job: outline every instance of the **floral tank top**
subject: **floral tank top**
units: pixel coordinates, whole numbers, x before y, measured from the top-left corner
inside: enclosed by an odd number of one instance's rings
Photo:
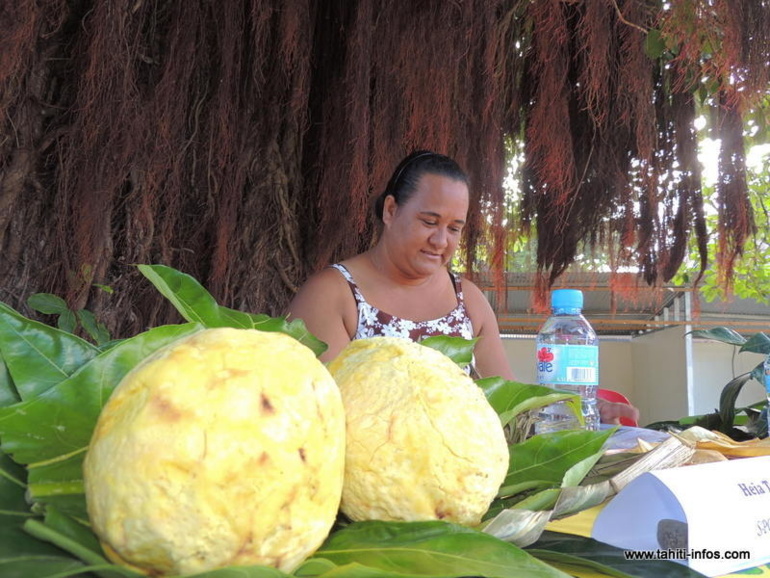
[[[457,298],[457,306],[451,311],[442,317],[425,321],[416,321],[400,318],[380,310],[367,302],[345,265],[335,264],[332,267],[340,271],[349,284],[357,305],[358,321],[356,333],[353,339],[359,339],[378,336],[397,337],[408,338],[416,342],[426,337],[441,335],[461,337],[469,340],[473,339],[473,330],[470,318],[468,317],[463,297],[460,278],[453,273],[449,272],[453,282]]]

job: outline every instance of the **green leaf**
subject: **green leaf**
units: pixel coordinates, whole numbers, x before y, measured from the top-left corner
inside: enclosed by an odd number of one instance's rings
[[[433,348],[441,352],[461,367],[464,367],[472,363],[474,347],[478,339],[467,340],[461,337],[453,336],[431,336],[420,341],[420,344]]]
[[[695,330],[688,333],[694,338],[700,338],[712,340],[734,345],[742,345],[747,341],[744,337],[732,329],[725,327],[718,327],[706,330]]]
[[[0,407],[4,407],[19,402],[21,399],[10,375],[8,368],[2,356],[1,349],[0,352]]]
[[[578,415],[581,410],[581,401],[580,396],[574,393],[555,390],[549,387],[506,380],[500,377],[491,377],[476,380],[477,385],[482,388],[490,404],[500,416],[501,422],[505,425],[511,422],[518,415],[524,412],[539,408],[560,401],[566,401],[568,406]]]
[[[740,348],[739,352],[747,352],[758,353],[766,355],[770,354],[770,338],[762,332],[752,335]]]
[[[323,575],[337,568],[339,568],[331,561],[319,558],[310,558],[302,563],[294,572],[293,575],[298,578],[312,578]]]
[[[497,497],[490,508],[491,510],[493,506],[497,509],[503,509],[515,506],[524,496],[519,494],[528,494],[533,492],[546,490],[554,487],[554,482],[543,480],[528,479],[511,484],[507,484],[503,483],[498,493],[499,499]]]
[[[557,563],[567,571],[567,565],[577,568],[599,570],[611,576],[627,577],[684,578],[706,578],[702,575],[676,562],[664,560],[649,560],[641,561],[625,560],[624,550],[584,537],[570,534],[545,531],[539,540],[526,550],[545,562]]]
[[[0,515],[0,575],[4,578],[41,578],[67,576],[84,576],[84,568],[83,564],[55,546],[39,540],[25,532],[21,527],[6,525],[6,520]]]
[[[474,529],[443,522],[356,522],[332,534],[323,546],[315,553],[314,558],[323,558],[341,566],[357,563],[373,569],[390,572],[394,576],[436,576],[449,577],[482,576],[486,578],[519,577],[565,577],[566,575],[545,564],[538,561],[516,546]]]
[[[112,564],[101,555],[93,551],[88,547],[83,545],[78,541],[78,537],[74,537],[48,524],[35,519],[29,519],[24,525],[24,530],[42,542],[48,542],[86,562],[86,566],[81,566],[80,574],[69,574],[73,575],[80,575],[84,572],[93,571],[99,571],[99,575],[105,578],[113,578],[124,577],[128,578],[141,577],[142,575],[123,566]]]
[[[26,488],[25,481],[26,473],[23,467],[17,464],[0,451],[0,519],[4,516],[9,516],[24,517],[30,515],[29,511],[29,507],[24,497]]]
[[[76,452],[69,455],[64,459],[55,459],[50,462],[44,462],[28,467],[28,499],[33,502],[42,502],[48,505],[52,505],[64,512],[82,520],[88,520],[85,502],[83,496],[84,491],[82,477],[82,462],[85,452]]]
[[[44,525],[68,540],[71,546],[67,550],[85,562],[96,564],[110,563],[103,557],[103,552],[98,539],[89,526],[80,523],[51,506],[46,506]]]
[[[220,327],[222,323],[218,305],[213,297],[198,281],[191,276],[162,265],[137,265],[140,271],[172,304],[186,321],[198,323],[207,327]]]
[[[562,487],[574,486],[578,486],[601,458],[604,454],[602,446],[618,428],[616,427],[600,431],[599,434],[604,434],[604,437],[599,436],[597,440],[602,439],[604,440],[596,451],[571,466],[566,472],[562,480]]]
[[[206,327],[231,327],[283,332],[293,337],[311,349],[318,356],[329,347],[310,333],[303,322],[298,319],[288,322],[283,318],[275,318],[260,314],[247,313],[218,305],[213,296],[193,277],[163,265],[137,265],[140,271],[174,306],[186,321],[199,323]]]
[[[397,578],[401,577],[416,576],[412,574],[397,573],[392,571],[387,571],[364,566],[357,563],[353,563],[342,566],[336,566],[332,564],[330,568],[323,574],[297,574],[295,572],[294,576],[332,578]]]
[[[74,333],[77,327],[77,319],[75,313],[69,310],[62,313],[58,318],[57,323],[57,327],[61,330],[68,333]]]
[[[0,575],[4,578],[22,578],[54,576],[60,573],[83,571],[83,565],[65,552],[45,542],[38,540],[24,531],[23,526],[32,516],[25,498],[24,469],[0,452]]]
[[[100,284],[94,283],[93,286],[103,291],[108,294],[112,295],[115,291],[114,290],[111,286]]]
[[[720,395],[719,412],[721,419],[721,425],[719,429],[724,433],[729,433],[734,424],[735,416],[735,403],[739,394],[743,387],[751,378],[751,373],[745,373],[733,379],[724,386]]]
[[[69,377],[82,366],[97,355],[98,349],[84,340],[69,333],[26,318],[5,304],[0,303],[0,354],[5,361],[9,373],[22,400],[29,400],[42,393]]]
[[[765,378],[764,361],[758,364],[751,372],[751,377],[764,386],[765,384]],[[770,394],[770,392],[767,393]]]
[[[60,315],[70,310],[66,302],[61,297],[48,293],[37,293],[30,296],[26,302],[29,307],[43,314]]]
[[[78,320],[85,331],[94,341],[97,345],[102,345],[110,340],[110,335],[105,325],[97,321],[93,313],[87,310],[80,310],[76,312]]]
[[[656,60],[664,54],[666,50],[666,44],[659,30],[654,29],[650,29],[647,34],[644,46],[645,52],[649,58]]]
[[[235,566],[189,575],[189,578],[288,578],[290,575],[274,568],[263,566]]]
[[[519,509],[538,511],[552,510],[557,502],[561,491],[559,488],[550,488],[535,493],[516,503],[513,507]]]
[[[566,430],[557,432],[536,435],[521,443],[511,446],[509,468],[502,487],[511,487],[532,481],[548,482],[555,488],[576,483],[576,477],[568,477],[567,472],[575,465],[601,454],[602,448],[613,430],[592,431],[580,430]]]

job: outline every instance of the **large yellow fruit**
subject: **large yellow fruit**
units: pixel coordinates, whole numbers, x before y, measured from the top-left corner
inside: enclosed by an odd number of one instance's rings
[[[124,378],[102,410],[85,459],[84,475],[88,512],[93,528],[111,559],[152,575],[189,574],[231,565],[268,565],[289,572],[311,554],[327,536],[338,512],[342,486],[344,453],[344,414],[339,391],[328,371],[309,349],[285,334],[252,330],[223,328],[205,330],[176,342],[147,359]]]
[[[507,473],[509,454],[501,422],[479,387],[450,358],[435,350],[402,338],[376,337],[352,341],[328,366],[340,388],[345,408],[347,436],[345,475],[341,511],[354,520],[421,520],[440,519],[470,525],[476,525],[488,509]]]

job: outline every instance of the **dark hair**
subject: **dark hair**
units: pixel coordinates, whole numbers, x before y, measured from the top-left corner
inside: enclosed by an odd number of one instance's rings
[[[468,177],[458,163],[449,157],[441,154],[425,150],[419,150],[410,154],[399,163],[387,184],[386,188],[376,199],[374,208],[375,216],[382,222],[385,198],[389,195],[393,196],[397,204],[405,203],[413,194],[421,177],[426,174],[433,174],[447,177],[468,184]]]

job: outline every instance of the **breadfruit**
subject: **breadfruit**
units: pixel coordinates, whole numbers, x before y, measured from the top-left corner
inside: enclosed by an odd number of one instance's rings
[[[501,422],[482,391],[466,373],[445,355],[436,350],[402,338],[376,337],[351,341],[328,366],[340,388],[346,415],[346,459],[341,511],[353,520],[422,520],[441,519],[467,525],[478,524],[494,498],[507,473],[509,452]]]
[[[221,328],[204,330],[174,343],[142,362],[121,381],[101,412],[84,461],[85,491],[90,521],[109,558],[149,575],[185,575],[227,566],[264,565],[290,572],[315,550],[327,536],[339,510],[344,466],[344,412],[337,386],[327,370],[310,349],[285,334],[246,329]]]

